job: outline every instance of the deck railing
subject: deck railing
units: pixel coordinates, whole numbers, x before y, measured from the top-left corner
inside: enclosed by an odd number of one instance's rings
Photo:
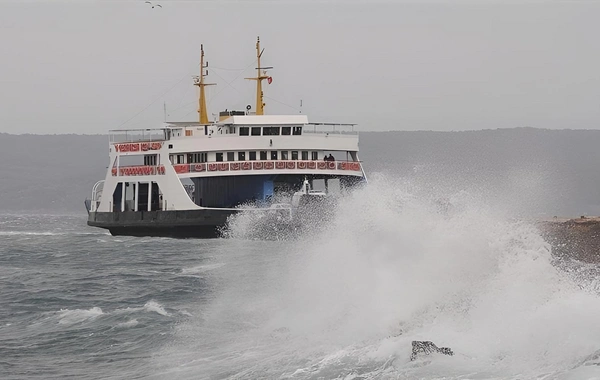
[[[223,162],[198,163],[194,164],[177,164],[173,165],[175,171],[179,174],[194,172],[219,172],[228,171],[233,172],[248,171],[252,170],[256,171],[283,170],[333,170],[356,171],[361,171],[361,166],[360,162],[350,161],[331,161],[297,160],[262,160],[260,161],[245,161]]]
[[[174,164],[173,167],[177,174],[212,172],[240,172],[253,170],[258,171],[285,170],[330,170],[356,172],[362,170],[360,161],[331,161],[287,160],[262,160],[260,161],[245,161],[223,162],[198,163],[186,164]],[[162,175],[165,174],[165,168],[162,164],[158,166],[124,166],[112,168],[112,176],[118,176]]]

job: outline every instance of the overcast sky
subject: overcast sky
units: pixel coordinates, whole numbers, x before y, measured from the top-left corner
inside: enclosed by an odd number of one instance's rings
[[[192,75],[197,74],[201,42],[210,66],[208,81],[218,84],[208,89],[210,114],[225,109],[244,109],[247,104],[255,105],[255,84],[242,78],[255,74],[255,39],[259,34],[264,48],[263,64],[272,66],[273,83],[265,88],[266,113],[298,113],[302,99],[302,111],[314,122],[356,122],[362,130],[463,130],[529,126],[543,128],[600,128],[600,2],[559,2],[429,1],[425,2],[389,1],[221,1],[217,0],[157,1],[163,8],[153,8],[143,0],[53,1],[0,1],[0,133],[102,133],[115,128],[147,128],[161,125],[165,101],[169,120],[197,120],[197,88],[193,86]]]

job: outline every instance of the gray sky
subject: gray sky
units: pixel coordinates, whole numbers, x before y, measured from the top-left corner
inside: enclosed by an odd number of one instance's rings
[[[197,99],[191,76],[198,72],[199,47],[202,42],[211,68],[208,80],[219,85],[208,88],[209,112],[255,105],[254,84],[242,77],[254,75],[255,39],[258,34],[265,49],[263,64],[276,67],[269,72],[274,82],[265,89],[267,113],[297,113],[302,98],[304,112],[311,121],[359,122],[361,130],[461,130],[529,126],[543,128],[599,128],[600,119],[600,2],[475,2],[443,1],[412,2],[284,1],[158,1],[163,7],[153,9],[142,0],[102,1],[0,1],[0,133],[102,133],[117,127],[145,128],[159,125],[163,120],[163,102],[166,102],[170,120],[197,120]]]

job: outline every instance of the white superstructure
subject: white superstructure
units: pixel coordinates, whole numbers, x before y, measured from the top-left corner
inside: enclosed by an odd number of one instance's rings
[[[343,189],[366,179],[358,156],[358,133],[352,124],[309,123],[306,115],[265,115],[260,84],[263,79],[272,80],[260,66],[261,51],[257,42],[258,72],[257,79],[257,110],[251,114],[249,105],[246,111],[225,111],[220,113],[219,121],[207,122],[204,95],[204,71],[194,83],[200,87],[199,122],[166,122],[160,129],[110,130],[109,153],[109,166],[105,179],[94,186],[89,212],[94,215],[94,225],[101,226],[97,216],[104,213],[113,213],[111,220],[113,224],[124,218],[134,220],[131,215],[120,217],[119,213],[208,210],[238,210],[245,205],[260,203],[268,206],[271,199],[281,193],[291,194],[314,180],[322,180],[327,188],[328,181],[337,180]],[[205,67],[203,49],[201,67]]]

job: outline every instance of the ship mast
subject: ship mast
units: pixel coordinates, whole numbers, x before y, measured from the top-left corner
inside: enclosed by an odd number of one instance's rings
[[[260,63],[260,59],[264,50],[264,47],[261,51],[260,46],[260,40],[257,36],[256,48],[257,54],[257,76],[253,78],[245,78],[245,79],[258,81],[257,82],[256,107],[255,115],[264,115],[264,106],[266,105],[263,100],[262,81],[268,79],[269,84],[272,78],[266,74],[266,69],[271,69],[274,67],[261,67]],[[263,71],[261,75],[261,70]]]
[[[199,96],[199,105],[198,109],[199,117],[199,124],[209,124],[206,103],[205,86],[216,85],[213,83],[205,83],[204,79],[208,74],[208,70],[205,71],[203,70],[208,68],[208,62],[204,63],[204,53],[203,46],[201,43],[201,45],[200,75],[195,77],[194,78],[194,85],[198,86],[200,91]]]

